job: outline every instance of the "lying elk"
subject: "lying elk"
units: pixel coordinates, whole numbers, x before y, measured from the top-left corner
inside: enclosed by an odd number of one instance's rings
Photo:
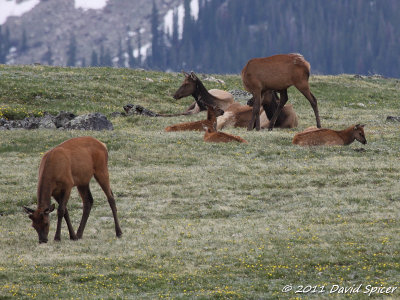
[[[206,125],[202,126],[204,127],[205,133],[203,138],[205,142],[221,143],[234,142],[247,143],[247,141],[242,138],[241,137],[222,132],[217,131],[216,126],[217,122],[216,121],[216,114],[215,110],[211,107],[208,107],[208,116],[210,116],[210,122],[212,122],[212,126]]]
[[[70,239],[75,240],[82,238],[83,232],[93,204],[93,198],[89,186],[90,181],[93,175],[106,195],[113,214],[115,226],[116,236],[120,237],[122,234],[117,216],[117,210],[113,194],[110,187],[107,163],[108,159],[108,154],[106,146],[95,138],[89,137],[78,137],[66,141],[45,153],[41,161],[39,169],[39,178],[37,192],[37,197],[38,205],[36,211],[25,206],[24,208],[29,217],[32,221],[32,225],[38,233],[39,243],[47,243],[50,223],[49,214],[54,210],[55,206],[50,204],[52,195],[58,203],[57,215],[58,219],[54,240],[60,241],[61,237],[61,227],[62,219],[65,218],[69,232]],[[73,229],[66,206],[70,196],[71,190],[75,185],[77,187],[83,202],[83,215],[78,229],[76,235]]]
[[[228,92],[216,89],[208,91],[198,77],[192,72],[189,74],[184,72],[185,78],[181,86],[174,95],[175,100],[191,95],[196,99],[196,106],[199,110],[205,109],[209,106],[212,106],[218,115],[222,115],[224,110],[226,110],[234,101],[232,94]],[[169,132],[174,131],[180,131],[195,130],[202,131],[204,126],[212,127],[212,123],[210,123],[210,117],[208,112],[207,120],[203,120],[191,122],[186,122],[173,125],[166,127],[165,131]]]
[[[166,127],[165,130],[166,132],[183,131],[203,131],[205,126],[208,127],[212,127],[213,125],[213,121],[211,120],[212,118],[210,114],[210,109],[208,109],[207,114],[207,119],[205,120],[196,121],[190,122],[186,122],[173,125]]]
[[[196,101],[186,110],[185,114],[193,114],[197,113],[201,111],[207,110],[207,104],[211,105],[221,110],[220,115],[235,101],[231,93],[222,90],[216,89],[212,89],[207,91],[203,84],[197,76],[192,72],[189,74],[183,71],[183,73],[185,76],[184,80],[181,85],[178,89],[173,96],[175,100],[192,95]]]
[[[347,145],[351,144],[355,140],[356,140],[363,144],[367,144],[364,131],[364,125],[356,124],[358,125],[353,125],[344,130],[338,131],[328,129],[314,128],[316,127],[306,129],[305,131],[298,133],[294,136],[292,143],[302,146],[330,145]]]
[[[252,117],[252,107],[254,102],[254,98],[251,98],[247,103],[247,105],[243,105],[239,103],[234,103],[225,111],[223,115],[217,118],[217,129],[219,130],[227,126],[231,125],[235,127],[247,127]],[[260,128],[267,128],[273,115],[277,109],[279,97],[274,90],[272,97],[267,98],[265,93],[260,112]],[[298,126],[298,118],[291,104],[286,104],[283,108],[275,124],[275,127],[284,128],[293,128]]]
[[[248,61],[241,73],[242,81],[245,89],[253,95],[254,99],[254,104],[252,113],[252,117],[246,129],[251,130],[255,127],[258,131],[260,128],[260,119],[259,114],[261,102],[266,92],[268,97],[272,96],[272,91],[279,91],[281,98],[279,104],[275,112],[270,121],[268,128],[272,130],[282,109],[288,100],[287,89],[293,85],[308,99],[314,111],[316,119],[317,127],[321,127],[317,103],[317,100],[311,92],[309,86],[308,80],[310,75],[310,65],[301,54],[285,54],[262,58],[254,58]]]

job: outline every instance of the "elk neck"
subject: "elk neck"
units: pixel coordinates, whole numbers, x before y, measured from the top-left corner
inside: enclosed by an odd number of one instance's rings
[[[352,143],[355,139],[354,136],[353,132],[354,124],[346,129],[340,131],[336,131],[337,133],[342,139],[344,143],[344,145],[348,145]]]

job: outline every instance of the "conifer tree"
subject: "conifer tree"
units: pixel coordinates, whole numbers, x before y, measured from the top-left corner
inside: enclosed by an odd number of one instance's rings
[[[118,56],[118,64],[117,62],[118,67],[125,67],[125,59],[123,50],[122,45],[122,41],[120,37],[119,41],[118,50],[117,58]]]
[[[160,55],[160,33],[158,27],[159,27],[158,14],[158,10],[154,0],[153,1],[152,13],[151,18],[151,25],[152,43],[152,47],[151,64],[153,67],[160,63],[159,57]]]
[[[67,66],[71,66],[69,67],[75,66],[76,62],[76,59],[77,49],[75,36],[73,33],[70,38],[69,47],[68,45],[67,54]]]
[[[137,32],[137,36],[138,54],[137,59],[138,65],[141,65],[142,63],[141,46],[142,48],[141,43],[141,36],[140,29],[138,29]]]
[[[52,55],[53,55],[52,52],[50,45],[48,45],[47,50],[43,56],[42,59],[42,61],[48,65],[53,65],[54,61]]]
[[[25,27],[22,32],[20,47],[19,49],[21,53],[22,53],[28,50],[27,39]]]
[[[127,46],[128,60],[128,64],[130,68],[134,68],[136,64],[135,58],[133,54],[133,49],[131,43],[131,39],[128,39],[127,42]]]
[[[91,56],[91,61],[90,66],[96,67],[99,66],[99,62],[97,52],[94,50],[93,49]]]

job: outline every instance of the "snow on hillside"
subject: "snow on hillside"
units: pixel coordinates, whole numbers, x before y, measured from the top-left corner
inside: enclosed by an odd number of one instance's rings
[[[173,15],[175,10],[177,11],[178,17],[178,28],[179,36],[181,39],[183,30],[184,9],[184,5],[182,4],[177,7],[178,8],[171,9],[168,11],[164,17],[164,32],[168,33],[172,33],[173,29]],[[190,8],[192,17],[196,20],[198,16],[199,8],[199,0],[192,0],[190,3]]]
[[[11,16],[15,16],[19,17],[33,9],[36,5],[40,3],[40,0],[28,0],[21,2],[17,2],[17,0],[0,0],[0,26],[6,22],[7,18]],[[75,8],[78,9],[88,10],[89,9],[103,9],[106,5],[108,0],[75,0]]]
[[[103,9],[106,5],[108,0],[75,0],[75,7],[76,9],[80,8],[84,10],[93,9]]]
[[[28,0],[23,2],[17,3],[17,1],[15,0],[0,0],[0,25],[4,24],[9,16],[21,16],[27,12],[28,12],[38,4],[40,3],[40,0]]]

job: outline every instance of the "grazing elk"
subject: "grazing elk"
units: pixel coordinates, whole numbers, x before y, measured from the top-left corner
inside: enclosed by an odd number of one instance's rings
[[[208,113],[209,121],[210,121],[212,125],[211,126],[207,125],[203,126],[204,127],[205,133],[203,138],[205,142],[212,142],[217,143],[224,142],[222,143],[232,142],[237,141],[235,142],[246,143],[248,142],[241,137],[217,131],[216,126],[217,123],[216,114],[215,110],[211,107],[208,107]]]
[[[312,127],[307,129],[302,132],[296,134],[293,139],[292,143],[302,146],[332,145],[347,145],[351,144],[355,140],[356,140],[363,144],[367,144],[364,131],[364,125],[357,124],[351,126],[346,129],[339,131],[328,129],[324,129]]]
[[[283,54],[264,58],[254,58],[248,61],[241,73],[242,81],[245,89],[253,95],[254,101],[252,117],[246,129],[251,130],[255,127],[258,131],[260,128],[260,120],[259,113],[261,105],[261,101],[265,95],[272,98],[272,91],[279,91],[281,98],[279,104],[274,114],[270,120],[268,128],[272,130],[282,109],[288,100],[287,89],[293,85],[308,99],[314,111],[316,119],[317,127],[321,127],[317,103],[317,100],[311,92],[309,86],[308,80],[310,75],[310,65],[301,54]]]
[[[65,218],[69,232],[70,239],[74,240],[82,238],[83,232],[93,204],[93,198],[89,186],[90,181],[93,175],[106,195],[113,214],[115,226],[116,236],[120,237],[122,234],[117,216],[117,210],[113,194],[110,187],[109,180],[109,176],[107,164],[108,160],[108,154],[106,146],[95,138],[89,137],[80,137],[67,140],[44,154],[39,167],[39,176],[37,192],[37,197],[38,205],[36,211],[24,206],[25,211],[29,214],[29,217],[32,221],[32,225],[38,233],[39,243],[47,243],[50,223],[49,213],[54,210],[55,206],[50,204],[52,195],[58,203],[57,215],[58,219],[54,240],[59,241],[61,238],[61,227],[62,219]],[[67,208],[67,203],[70,196],[71,190],[75,185],[77,187],[83,202],[83,215],[78,229],[76,235],[71,224]]]

